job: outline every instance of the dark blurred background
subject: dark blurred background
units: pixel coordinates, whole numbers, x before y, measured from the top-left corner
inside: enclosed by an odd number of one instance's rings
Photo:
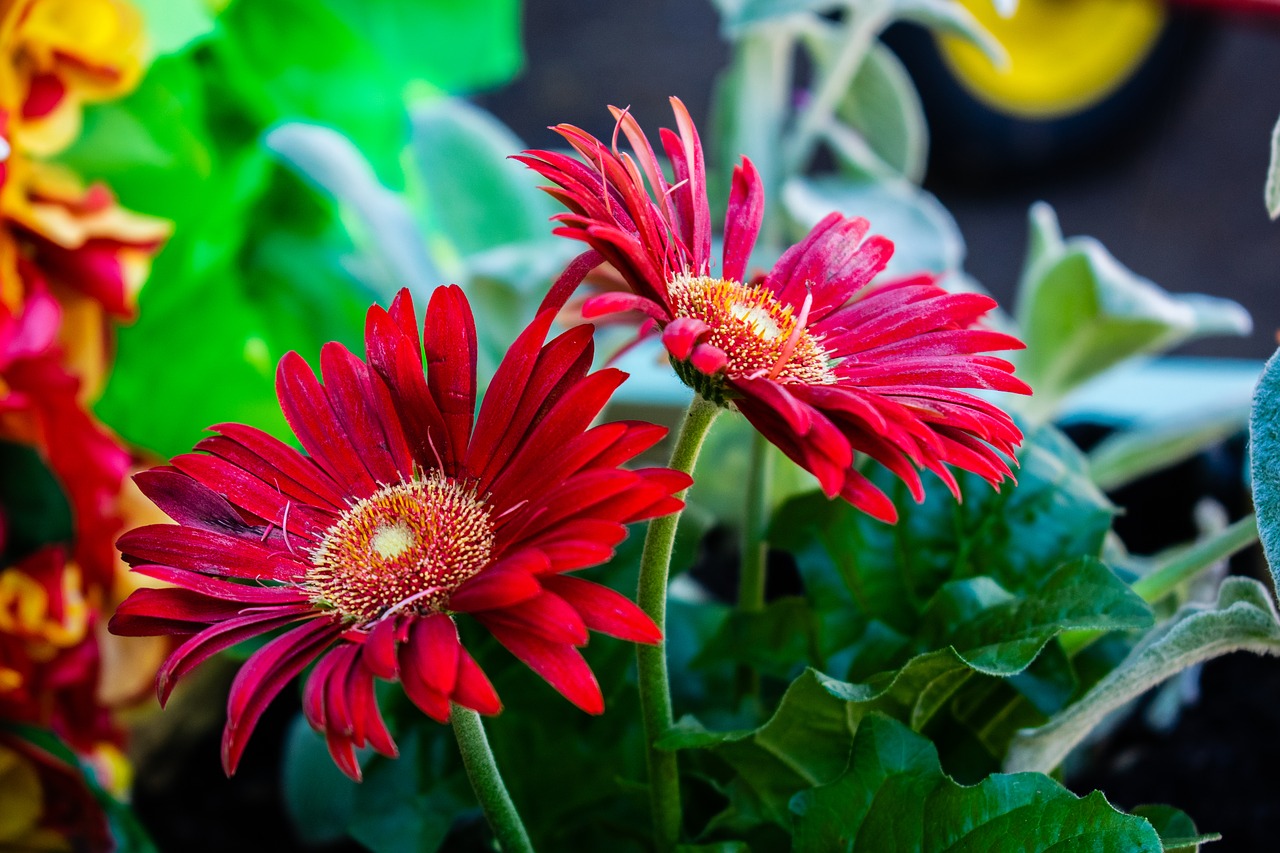
[[[965,163],[974,146],[959,127],[942,125],[930,109],[933,154],[925,184],[955,216],[968,247],[967,270],[1005,304],[1011,301],[1026,242],[1026,216],[1030,203],[1044,199],[1057,210],[1065,236],[1090,235],[1102,241],[1121,263],[1173,292],[1200,292],[1236,299],[1252,314],[1256,330],[1247,338],[1217,338],[1187,344],[1179,353],[1265,360],[1275,350],[1280,318],[1280,223],[1269,220],[1262,197],[1272,128],[1280,114],[1280,14],[1181,10],[1180,36],[1165,47],[1160,67],[1122,107],[1113,130],[1045,165],[999,175],[980,163]],[[718,33],[718,16],[710,1],[666,0],[631,4],[604,4],[587,0],[528,0],[525,13],[526,69],[512,85],[478,98],[531,146],[553,146],[560,140],[546,126],[564,120],[606,138],[613,130],[606,104],[630,105],[646,129],[669,123],[668,95],[681,96],[699,124],[706,124],[713,79],[729,58],[727,46]],[[891,45],[910,40],[910,34],[890,31]]]

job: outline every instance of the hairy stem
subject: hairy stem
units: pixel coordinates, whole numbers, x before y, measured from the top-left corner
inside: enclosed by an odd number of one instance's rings
[[[637,646],[638,685],[646,742],[647,760],[656,849],[663,852],[673,850],[681,837],[682,807],[676,753],[656,749],[655,742],[672,726],[673,716],[664,638],[659,644]],[[680,512],[650,520],[641,556],[637,602],[665,635],[665,615],[671,558]],[[718,406],[696,395],[687,412],[670,460],[669,468],[692,474],[702,444],[719,410]],[[687,489],[675,496],[683,499]]]
[[[533,846],[500,775],[479,714],[472,710],[455,704],[451,711],[451,721],[466,771],[484,814],[504,853],[533,853]]]
[[[767,575],[767,545],[765,537],[770,501],[772,458],[769,442],[758,432],[754,434],[746,485],[746,499],[741,550],[738,608],[743,613],[755,613],[764,610]],[[755,695],[759,689],[758,673],[743,664],[736,673],[737,688],[740,696]]]

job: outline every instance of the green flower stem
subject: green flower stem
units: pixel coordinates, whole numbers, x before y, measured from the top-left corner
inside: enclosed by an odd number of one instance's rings
[[[746,495],[740,563],[738,610],[745,613],[758,613],[764,610],[767,575],[767,546],[765,535],[769,510],[773,459],[769,443],[761,433],[754,433],[746,485]],[[736,673],[736,687],[739,696],[753,696],[759,692],[759,677],[757,672],[748,666],[740,665]]]
[[[658,645],[637,645],[638,686],[646,741],[647,761],[656,850],[672,851],[681,837],[682,809],[676,753],[659,750],[654,744],[672,725],[673,717],[664,638]],[[665,635],[665,615],[670,564],[680,512],[650,520],[641,556],[637,600],[639,605]],[[686,414],[668,467],[692,474],[702,444],[719,410],[717,405],[696,394]],[[683,500],[687,489],[675,495]]]
[[[766,566],[767,546],[764,538],[769,507],[772,467],[771,444],[757,431],[754,435],[747,480],[738,607],[743,612],[757,612],[763,610],[765,605]]]
[[[891,6],[886,0],[866,0],[857,6],[856,13],[852,5],[848,9],[848,20],[839,52],[820,80],[812,97],[798,116],[794,130],[784,149],[785,168],[788,173],[798,173],[804,169],[841,100],[845,95],[873,44],[876,36],[887,24],[891,17]]]
[[[1206,567],[1229,557],[1258,541],[1259,534],[1256,517],[1251,513],[1180,552],[1162,563],[1158,568],[1133,583],[1132,589],[1148,603],[1155,603],[1195,576]]]
[[[533,853],[534,848],[503,782],[487,739],[481,718],[476,711],[454,704],[451,711],[451,721],[466,771],[486,818],[504,853]]]
[[[1226,559],[1258,541],[1259,533],[1255,514],[1250,514],[1206,537],[1166,559],[1155,569],[1132,584],[1133,591],[1149,604],[1154,604],[1173,592],[1178,587],[1218,561]],[[1105,632],[1093,630],[1081,630],[1063,634],[1062,645],[1068,655],[1073,655],[1092,643]]]

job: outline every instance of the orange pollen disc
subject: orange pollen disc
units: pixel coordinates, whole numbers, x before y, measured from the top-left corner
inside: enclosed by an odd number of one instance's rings
[[[473,488],[434,471],[426,478],[387,486],[354,504],[331,528],[311,557],[312,565],[305,582],[318,603],[332,607],[352,621],[367,624],[394,610],[409,610],[422,614],[442,611],[456,588],[488,565],[495,540],[489,509]]]
[[[680,275],[668,284],[668,290],[674,316],[696,318],[706,323],[711,331],[701,340],[724,351],[728,357],[726,372],[730,378],[770,378],[783,383],[829,384],[836,381],[830,356],[817,338],[805,328],[805,316],[795,316],[791,306],[780,303],[769,289],[760,285],[749,286],[736,281],[700,276]]]

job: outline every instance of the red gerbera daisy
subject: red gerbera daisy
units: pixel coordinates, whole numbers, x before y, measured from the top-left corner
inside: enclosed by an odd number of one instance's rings
[[[367,364],[335,342],[321,350],[323,387],[299,354],[289,353],[280,362],[277,384],[283,411],[308,456],[251,427],[225,423],[191,452],[136,478],[141,489],[179,524],[142,527],[124,534],[118,545],[136,571],[173,584],[174,589],[139,589],[120,606],[109,627],[119,635],[194,634],[169,657],[156,679],[162,702],[176,681],[208,657],[248,638],[286,628],[247,660],[231,686],[223,745],[223,767],[232,774],[255,722],[278,691],[315,660],[302,697],[306,718],[324,734],[336,763],[353,779],[361,775],[352,748],[367,744],[387,756],[397,754],[375,702],[374,679],[398,680],[423,713],[445,722],[452,702],[491,715],[502,707],[493,687],[459,639],[453,616],[466,612],[575,705],[592,714],[604,710],[600,688],[579,651],[591,630],[646,644],[660,641],[659,629],[631,601],[605,587],[565,574],[609,559],[629,523],[669,513],[683,506],[673,495],[690,485],[688,476],[668,470],[619,467],[661,439],[664,428],[634,421],[589,426],[626,374],[609,368],[591,374],[592,328],[576,327],[544,345],[553,312],[544,312],[518,337],[497,371],[476,417],[476,326],[462,290],[449,286],[433,293],[420,342],[411,297],[403,290],[388,309],[370,308],[366,325]]]
[[[747,266],[764,214],[763,188],[749,159],[734,169],[719,273],[712,272],[711,225],[702,148],[684,104],[672,97],[678,131],[661,130],[662,144],[674,170],[674,182],[668,181],[652,148],[632,115],[610,108],[634,155],[607,146],[578,127],[563,124],[554,128],[581,154],[581,160],[553,151],[528,151],[517,158],[557,185],[545,188],[571,211],[557,215],[557,234],[582,241],[619,272],[631,291],[598,294],[583,303],[585,317],[635,310],[648,317],[646,331],[659,332],[679,377],[707,400],[737,408],[768,440],[817,477],[828,496],[840,495],[879,519],[896,520],[894,504],[854,467],[859,452],[878,460],[906,482],[917,500],[924,498],[919,469],[932,470],[958,495],[949,465],[972,471],[996,485],[1011,473],[1003,454],[1011,455],[1023,437],[1007,413],[959,388],[1030,392],[1007,361],[982,353],[1024,346],[1014,337],[974,326],[997,303],[983,294],[946,292],[928,275],[875,285],[894,248],[889,239],[867,235],[868,221],[831,213],[798,244],[787,250],[768,274],[747,279]],[[557,288],[549,301],[561,303],[568,294]]]

